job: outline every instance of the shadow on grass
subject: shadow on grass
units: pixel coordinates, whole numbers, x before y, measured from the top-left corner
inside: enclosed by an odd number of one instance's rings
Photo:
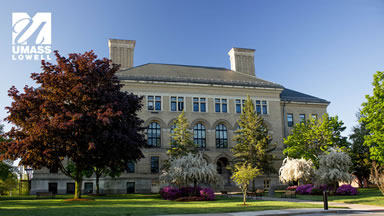
[[[91,215],[95,216],[108,215],[123,215],[127,216],[134,215],[152,215],[167,214],[208,213],[217,213],[243,211],[250,211],[271,210],[291,208],[300,208],[321,207],[318,205],[304,205],[302,204],[260,200],[247,202],[250,206],[240,206],[242,200],[237,198],[219,198],[215,201],[185,202],[181,202],[169,201],[160,199],[158,195],[143,195],[127,196],[113,196],[100,199],[96,199],[96,201],[84,202],[66,202],[60,199],[42,200],[3,200],[0,205],[0,215],[9,216],[43,216],[47,215],[62,216],[74,215],[79,216]]]

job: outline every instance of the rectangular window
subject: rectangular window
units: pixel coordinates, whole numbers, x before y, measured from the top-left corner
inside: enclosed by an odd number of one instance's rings
[[[127,173],[134,173],[135,171],[135,163],[133,161],[129,161],[127,164]]]
[[[130,194],[135,193],[135,182],[127,182],[127,194]]]
[[[243,108],[245,103],[245,100],[237,99],[235,101],[236,113],[242,113]]]
[[[294,123],[293,118],[293,114],[287,114],[287,121],[288,127],[293,127]]]
[[[93,193],[93,183],[91,182],[87,182],[89,183],[84,183],[84,194],[89,194]]]
[[[268,114],[268,108],[267,101],[265,100],[256,100],[256,113],[259,114]]]
[[[151,159],[151,173],[159,173],[159,157],[157,156],[152,156]]]
[[[268,114],[267,101],[263,100],[262,103],[262,108],[263,114]]]
[[[193,111],[196,112],[206,112],[206,98],[202,98],[194,97],[193,100]]]
[[[48,192],[53,192],[51,193],[57,194],[57,189],[58,185],[55,181],[54,183],[48,183]]]
[[[161,96],[147,96],[147,109],[150,111],[160,111],[161,109]]]
[[[305,123],[306,120],[305,115],[306,114],[300,114],[299,117],[300,119],[300,123]]]
[[[174,111],[183,111],[184,109],[184,97],[171,96],[170,105],[171,109],[169,110]]]
[[[67,183],[67,189],[66,190],[67,194],[74,194],[75,192],[75,183]]]
[[[215,98],[215,112],[219,112],[226,113],[228,112],[227,107],[227,99]]]
[[[261,108],[261,101],[260,100],[256,100],[256,113],[260,115],[262,113]]]
[[[171,97],[171,111],[177,111],[177,97]]]
[[[317,114],[313,114],[310,116],[314,119],[317,119]]]
[[[270,179],[264,179],[264,187],[265,189],[269,189],[270,187]]]

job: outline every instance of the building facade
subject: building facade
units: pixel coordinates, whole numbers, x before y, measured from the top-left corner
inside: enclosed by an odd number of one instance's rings
[[[281,85],[260,79],[255,73],[254,55],[255,49],[233,48],[229,51],[231,69],[212,67],[150,63],[137,66],[133,65],[135,41],[127,40],[109,40],[110,57],[114,63],[121,64],[121,68],[117,75],[124,85],[123,91],[132,92],[143,97],[144,106],[139,115],[144,121],[147,132],[148,147],[142,150],[146,157],[135,163],[127,163],[127,171],[118,178],[114,179],[107,177],[101,179],[100,184],[101,190],[105,193],[137,193],[158,192],[161,186],[159,175],[162,162],[167,159],[166,153],[170,146],[174,121],[183,109],[190,124],[190,129],[193,133],[195,144],[206,160],[217,165],[217,170],[223,177],[225,181],[225,187],[229,189],[235,187],[234,183],[230,180],[230,172],[224,168],[234,159],[230,149],[236,144],[232,139],[238,127],[237,122],[246,98],[248,94],[255,105],[256,112],[262,115],[277,146],[273,153],[277,159],[274,163],[277,170],[281,165],[284,147],[283,140],[291,131],[295,124],[310,118],[321,117],[326,111],[328,101],[286,88]],[[69,178],[58,172],[46,169],[34,171],[31,194],[40,191],[52,191],[60,194],[73,193],[74,189],[74,182]],[[267,188],[273,185],[279,185],[278,174],[264,175],[257,178],[255,182],[258,188]],[[91,193],[95,191],[95,178],[84,179],[83,193]]]

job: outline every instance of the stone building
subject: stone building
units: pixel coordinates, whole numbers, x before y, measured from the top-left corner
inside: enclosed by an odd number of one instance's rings
[[[157,192],[160,186],[159,175],[161,164],[167,157],[166,153],[170,146],[170,135],[172,131],[173,122],[183,109],[190,123],[190,128],[194,135],[194,141],[208,162],[216,164],[218,171],[225,179],[226,187],[234,187],[230,179],[230,174],[225,168],[233,158],[230,149],[236,144],[232,140],[234,133],[238,126],[237,122],[247,95],[251,97],[257,113],[263,116],[277,146],[274,152],[277,158],[281,159],[284,147],[283,140],[291,131],[294,124],[307,119],[321,117],[326,111],[328,101],[286,88],[281,85],[261,79],[255,74],[254,49],[232,48],[229,52],[231,68],[213,67],[150,63],[137,66],[133,65],[135,41],[129,40],[109,40],[110,57],[114,63],[122,64],[118,76],[124,85],[123,90],[143,96],[144,107],[139,115],[144,121],[147,128],[148,145],[152,147],[143,149],[145,158],[136,163],[127,164],[127,171],[117,179],[105,178],[100,181],[101,189],[106,193]],[[32,183],[32,193],[39,191],[54,191],[60,194],[72,193],[74,189],[74,182],[62,174],[45,169],[35,171]],[[279,184],[277,174],[258,176],[256,183],[257,187],[268,187]],[[84,181],[83,189],[84,193],[95,192],[95,178],[89,178]],[[274,162],[277,168],[281,166],[281,160]]]

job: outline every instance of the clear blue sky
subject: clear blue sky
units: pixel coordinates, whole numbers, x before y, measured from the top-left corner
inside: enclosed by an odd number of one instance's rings
[[[11,101],[6,92],[13,84],[18,88],[34,84],[29,76],[33,72],[40,72],[40,61],[11,61],[11,12],[27,12],[31,14],[44,11],[52,13],[52,48],[58,50],[63,54],[93,50],[101,57],[108,57],[108,47],[107,40],[111,38],[136,40],[135,65],[151,62],[225,67],[230,68],[227,52],[233,47],[255,48],[256,77],[282,84],[286,87],[332,101],[327,111],[332,115],[338,115],[348,128],[345,135],[349,134],[350,128],[357,123],[355,115],[364,99],[364,95],[371,93],[372,75],[378,70],[384,70],[384,0],[307,0],[211,1],[158,1],[111,1],[16,1],[3,2],[0,11],[0,54],[1,64],[0,99],[0,120],[7,115],[4,107],[10,105]],[[6,125],[6,131],[11,127]]]

